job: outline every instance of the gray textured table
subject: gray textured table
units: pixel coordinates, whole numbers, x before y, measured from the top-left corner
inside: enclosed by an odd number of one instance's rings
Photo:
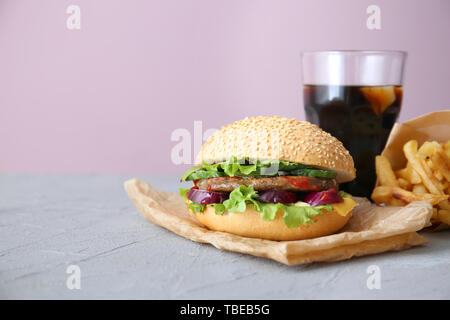
[[[191,242],[146,221],[137,211],[123,190],[123,181],[130,177],[123,176],[77,175],[28,175],[2,174],[0,178],[0,297],[9,299],[20,298],[33,299],[126,298],[173,299],[330,299],[346,298],[369,299],[392,298],[450,298],[450,232],[424,233],[430,240],[428,245],[403,251],[353,259],[337,263],[320,263],[290,268],[270,260],[219,250],[209,245]],[[143,176],[140,178],[163,190],[174,191],[179,187],[177,177]],[[68,290],[66,283],[69,276],[66,272],[69,265],[78,265],[81,271],[81,289]],[[368,289],[366,282],[369,276],[367,269],[371,264],[380,268],[381,289]]]

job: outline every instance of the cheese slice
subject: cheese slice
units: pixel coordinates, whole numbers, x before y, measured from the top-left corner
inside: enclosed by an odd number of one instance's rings
[[[343,197],[343,202],[332,204],[331,205],[332,207],[339,215],[344,216],[345,216],[350,212],[359,204],[350,197],[345,197],[344,199]]]
[[[358,203],[351,198],[351,196],[346,196],[348,197],[343,198],[343,202],[338,203],[330,204],[331,206],[336,212],[337,213],[342,216],[345,216],[350,212],[357,206],[358,206]],[[293,205],[297,206],[310,206],[309,204],[301,201],[299,201]]]

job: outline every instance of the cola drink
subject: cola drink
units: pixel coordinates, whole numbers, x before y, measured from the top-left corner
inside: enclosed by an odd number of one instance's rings
[[[375,156],[382,152],[390,132],[399,114],[401,107],[403,89],[402,86],[366,86],[344,85],[311,85],[305,84],[303,90],[306,119],[310,122],[318,125],[341,141],[353,157],[357,171],[357,178],[352,182],[341,184],[340,188],[356,196],[363,196],[369,198],[376,181],[375,166]]]

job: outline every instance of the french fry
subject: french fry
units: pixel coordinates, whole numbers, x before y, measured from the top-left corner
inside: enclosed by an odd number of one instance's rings
[[[450,182],[450,164],[446,156],[442,151],[439,151],[432,155],[431,160],[438,172],[440,172],[442,176],[444,176],[446,180]]]
[[[444,152],[446,154],[447,158],[450,158],[450,148],[446,148]]]
[[[450,158],[450,140],[446,142],[442,142],[441,145],[443,147],[443,151],[445,155],[446,155],[449,160]]]
[[[450,210],[438,210],[438,220],[441,222],[443,222],[450,225]]]
[[[435,168],[431,160],[432,159],[425,159],[425,162],[428,167],[433,171],[435,170]]]
[[[417,184],[421,183],[421,181],[420,177],[417,173],[411,166],[409,163],[408,164],[405,168],[395,171],[396,176],[400,178],[402,178],[408,181],[412,184]]]
[[[400,178],[396,181],[398,181],[398,186],[404,189],[411,191],[412,189],[412,185],[408,180],[401,178]]]
[[[399,186],[399,184],[388,160],[385,156],[376,156],[375,161],[376,173],[379,180],[379,183],[384,186]]]
[[[384,186],[379,186],[375,188],[374,189],[371,196],[371,197],[374,202],[378,204],[388,203],[389,200],[392,199],[392,187]]]
[[[372,194],[372,199],[377,203],[388,203],[389,199],[392,198],[398,199],[406,203],[410,203],[416,201],[424,201],[428,202],[434,206],[440,202],[440,201],[447,200],[449,196],[447,195],[436,195],[427,193],[420,195],[403,189],[398,187],[380,186],[375,188]]]
[[[408,181],[409,181],[413,184],[417,184],[422,183],[422,179],[421,179],[419,174],[414,169],[410,163],[408,163],[407,166],[408,171],[409,175],[409,177]]]
[[[438,142],[434,141],[426,141],[428,142],[424,142],[420,148],[418,150],[417,154],[422,157],[425,158],[430,158],[436,151],[437,150],[442,148],[440,144]]]
[[[441,182],[443,179],[444,181],[444,177],[440,171],[436,170],[435,171],[434,169],[433,174],[437,180]],[[442,188],[445,189],[445,186],[441,183]]]
[[[403,148],[405,156],[410,163],[414,169],[419,175],[423,183],[428,190],[433,194],[439,195],[443,195],[444,193],[441,186],[439,182],[432,173],[430,168],[426,165],[425,160],[417,156],[417,150],[418,144],[416,140],[410,140],[405,144]]]
[[[436,195],[428,193],[423,194],[421,195],[415,194],[412,192],[407,191],[400,188],[396,188],[394,187],[392,193],[393,191],[393,197],[401,200],[407,203],[409,203],[415,201],[426,201],[433,205],[433,206],[439,203],[440,201],[447,200],[449,196],[447,195]]]
[[[424,185],[422,184],[416,184],[418,185],[414,185],[412,189],[412,193],[413,192],[417,194],[421,194],[420,195],[427,193],[427,191]]]
[[[439,217],[438,214],[438,210],[437,208],[433,208],[433,214],[431,218],[431,220],[433,220],[438,221]]]
[[[394,198],[388,199],[387,205],[388,204],[390,206],[405,206],[406,204],[406,203],[399,199]]]
[[[439,203],[438,205],[440,209],[449,210],[450,210],[450,204],[449,200],[445,200],[440,202]]]
[[[402,178],[409,181],[408,170],[406,167],[395,171],[395,174],[397,178]]]

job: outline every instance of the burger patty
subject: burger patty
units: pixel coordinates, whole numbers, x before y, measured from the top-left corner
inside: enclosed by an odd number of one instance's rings
[[[196,185],[199,189],[211,191],[219,191],[230,192],[240,186],[240,185],[251,186],[256,190],[265,190],[274,189],[290,191],[315,191],[331,189],[337,189],[338,185],[335,179],[329,179],[301,176],[278,176],[274,177],[220,177],[197,180]]]

